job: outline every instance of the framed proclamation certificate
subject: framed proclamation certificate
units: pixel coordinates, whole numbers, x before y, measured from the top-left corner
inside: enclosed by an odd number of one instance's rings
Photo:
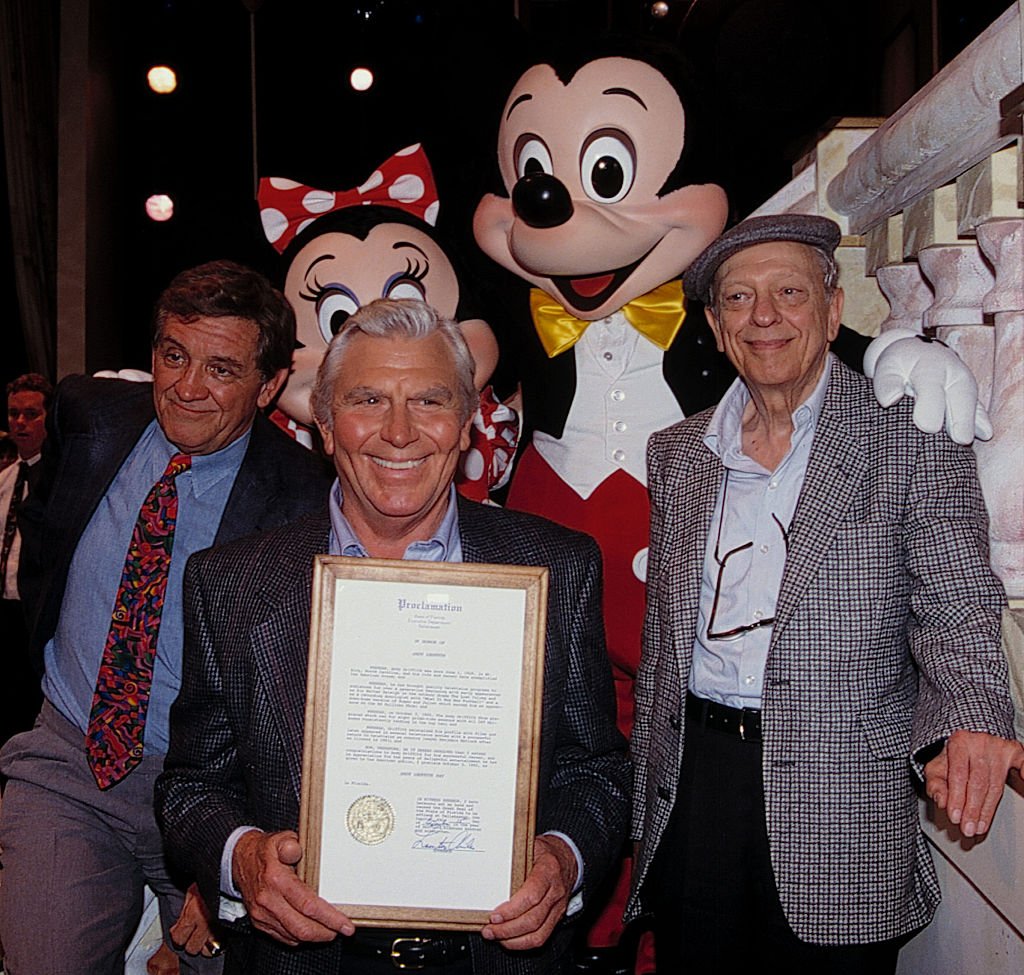
[[[432,563],[318,556],[314,573],[300,819],[300,876],[358,925],[478,930],[524,880],[531,861],[535,819],[548,575],[546,568],[460,563]]]

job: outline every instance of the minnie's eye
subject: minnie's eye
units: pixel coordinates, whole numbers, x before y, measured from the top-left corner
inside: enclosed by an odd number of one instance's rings
[[[318,325],[325,342],[329,343],[334,335],[340,330],[351,314],[360,307],[353,295],[346,290],[327,288],[320,293],[316,303],[316,310]]]
[[[636,157],[632,141],[623,133],[612,130],[603,130],[590,137],[584,147],[581,159],[581,178],[583,189],[590,198],[600,203],[615,203],[624,198],[632,187],[635,175]]]
[[[514,152],[517,177],[521,178],[539,173],[553,174],[553,165],[549,150],[543,141],[535,135],[526,134],[518,138]]]
[[[419,281],[412,280],[408,278],[398,278],[385,292],[384,297],[394,299],[414,299],[426,301],[426,293]]]

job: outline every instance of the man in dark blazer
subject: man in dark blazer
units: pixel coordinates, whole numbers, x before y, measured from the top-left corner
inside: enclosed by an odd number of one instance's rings
[[[170,855],[195,876],[211,909],[234,897],[247,935],[227,953],[239,971],[284,973],[373,972],[408,967],[433,972],[541,973],[567,970],[570,929],[562,924],[600,884],[620,847],[628,815],[628,762],[614,722],[614,704],[600,614],[600,556],[593,540],[536,518],[457,500],[451,484],[475,399],[471,359],[456,326],[420,302],[379,300],[359,310],[330,345],[313,394],[313,411],[339,476],[327,509],[275,532],[196,556],[188,566],[186,584],[187,639],[185,681],[173,711],[171,748],[156,800]],[[548,566],[550,573],[534,866],[522,887],[497,909],[479,935],[365,931],[299,881],[293,870],[302,853],[297,842],[313,555],[326,552],[349,555]],[[481,634],[481,653],[487,654],[487,634]]]
[[[39,483],[22,511],[23,551],[19,579],[46,698],[34,730],[14,738],[0,753],[0,767],[9,779],[0,816],[4,882],[0,886],[0,929],[8,971],[22,975],[78,971],[117,973],[141,910],[143,883],[149,883],[160,897],[165,933],[182,905],[182,895],[168,877],[152,807],[152,788],[166,750],[168,710],[181,679],[181,576],[191,551],[281,524],[322,504],[330,483],[324,464],[277,430],[260,414],[285,380],[294,343],[294,316],[286,301],[261,275],[230,262],[215,262],[179,274],[157,304],[152,384],[72,376],[60,384],[51,412]],[[116,593],[122,593],[126,560],[142,501],[171,456],[187,456],[187,470],[176,475],[177,516],[146,706],[142,706],[141,758],[116,781],[101,781],[87,757],[87,736],[97,724],[94,705]],[[205,964],[182,958],[182,970]]]
[[[1024,748],[1013,739],[1006,666],[999,644],[1003,591],[988,564],[987,521],[971,449],[914,428],[906,403],[883,411],[865,381],[828,353],[843,308],[834,255],[841,233],[833,221],[807,215],[751,218],[722,236],[696,261],[686,277],[687,292],[706,301],[710,326],[741,376],[720,405],[653,436],[648,451],[652,514],[648,596],[632,749],[636,767],[633,831],[638,857],[628,917],[653,908],[660,969],[744,972],[767,957],[789,971],[891,973],[902,942],[931,920],[940,894],[920,825],[914,775],[968,837],[987,831],[1010,769],[1024,763]]]

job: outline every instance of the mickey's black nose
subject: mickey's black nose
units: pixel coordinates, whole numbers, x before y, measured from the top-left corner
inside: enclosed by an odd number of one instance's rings
[[[573,214],[573,205],[567,189],[556,177],[546,173],[540,172],[527,174],[518,180],[512,191],[512,201],[515,214],[528,225],[537,228],[548,228],[558,226],[568,221]]]

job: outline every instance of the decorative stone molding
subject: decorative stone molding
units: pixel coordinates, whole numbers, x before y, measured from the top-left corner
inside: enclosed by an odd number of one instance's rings
[[[900,211],[922,194],[950,182],[989,155],[1016,140],[1016,136],[1001,130],[1000,100],[1020,85],[1024,74],[1021,55],[1021,11],[1016,2],[1007,11],[888,120],[867,141],[852,153],[845,169],[830,182],[826,195],[832,208],[848,217],[850,233],[862,233],[893,213]]]

